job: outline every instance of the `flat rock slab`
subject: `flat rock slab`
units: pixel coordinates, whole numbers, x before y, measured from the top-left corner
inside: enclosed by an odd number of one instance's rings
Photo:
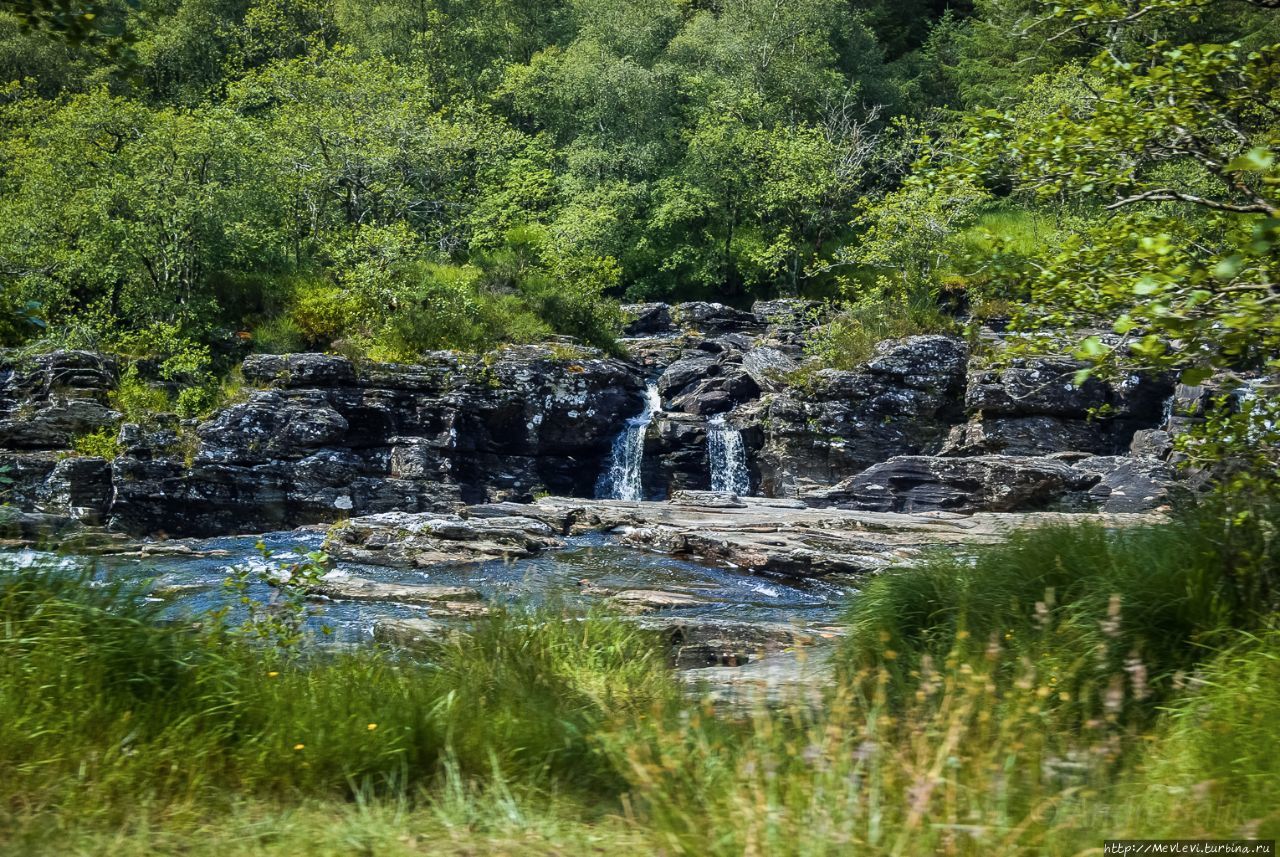
[[[625,612],[634,614],[653,612],[658,610],[697,607],[715,603],[715,599],[711,599],[676,591],[634,589],[618,592],[610,597],[609,601]]]
[[[410,604],[434,604],[442,602],[474,602],[482,599],[481,593],[474,589],[467,587],[420,584],[389,584],[340,573],[333,573],[324,577],[319,583],[308,588],[311,593],[337,600],[360,601],[380,601]]]
[[[528,558],[546,549],[564,545],[551,524],[537,519],[520,516],[513,508],[511,514],[464,518],[456,515],[420,514],[393,512],[354,518],[335,525],[329,529],[325,549],[330,556],[338,560],[396,567],[424,567],[433,565],[467,563]]]
[[[421,567],[435,564],[523,558],[564,544],[560,536],[588,532],[615,532],[628,545],[742,568],[801,577],[872,573],[892,565],[908,564],[924,550],[936,546],[965,546],[997,542],[1019,529],[1084,522],[1115,528],[1152,524],[1165,520],[1160,513],[981,513],[966,515],[946,512],[902,513],[807,507],[798,501],[734,497],[699,491],[668,502],[638,502],[549,497],[530,504],[506,503],[466,507],[457,516],[393,513],[352,519],[332,527],[325,547],[335,559],[396,566]],[[693,595],[685,605],[653,598],[620,594],[613,598],[630,609],[644,610],[696,605]]]
[[[681,496],[669,502],[639,502],[549,497],[532,504],[496,504],[462,509],[461,516],[489,521],[503,515],[542,522],[561,533],[616,532],[627,545],[759,571],[806,577],[875,572],[891,565],[908,564],[924,550],[937,545],[963,546],[999,542],[1018,529],[1088,522],[1115,529],[1165,521],[1160,513],[981,513],[966,515],[945,512],[899,513],[808,507],[798,501],[735,497],[727,503],[709,491]]]

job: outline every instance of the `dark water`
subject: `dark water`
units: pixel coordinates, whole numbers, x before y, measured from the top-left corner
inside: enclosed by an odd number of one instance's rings
[[[710,603],[655,614],[666,616],[695,616],[761,622],[784,622],[811,627],[831,624],[837,619],[850,590],[832,583],[783,579],[693,563],[616,544],[607,537],[595,534],[570,538],[568,547],[525,560],[437,566],[425,569],[400,569],[352,563],[337,563],[338,570],[382,582],[466,586],[481,591],[487,603],[534,606],[550,603],[584,607],[600,599],[583,591],[597,586],[611,590],[646,589],[683,592],[709,599]],[[30,564],[92,565],[95,581],[125,581],[147,585],[153,600],[175,619],[231,605],[233,621],[238,611],[225,587],[228,568],[241,563],[267,568],[255,547],[257,536],[208,539],[192,544],[195,551],[220,551],[227,555],[137,558],[60,556],[27,550],[0,552],[0,572]],[[314,624],[331,627],[337,640],[353,643],[370,637],[373,623],[380,618],[424,616],[426,608],[388,603],[318,601]],[[323,538],[319,532],[271,533],[261,538],[273,552],[272,563],[294,561],[307,551],[320,549]],[[265,600],[271,591],[261,582],[253,584],[254,597]]]

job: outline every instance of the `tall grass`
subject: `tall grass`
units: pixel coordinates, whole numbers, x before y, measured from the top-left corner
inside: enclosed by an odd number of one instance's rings
[[[1250,517],[1206,513],[1120,534],[1087,527],[1030,532],[966,560],[942,557],[875,579],[854,601],[834,683],[821,698],[729,710],[678,693],[655,642],[626,621],[605,616],[501,612],[415,658],[372,648],[287,657],[214,627],[166,624],[128,591],[31,571],[0,581],[0,849],[13,853],[240,854],[657,853],[675,855],[1069,855],[1099,848],[1104,837],[1274,835],[1277,831],[1280,647],[1265,583],[1276,567],[1275,512],[1262,510]]]
[[[165,624],[128,589],[90,587],[85,580],[35,572],[7,579],[0,589],[0,810],[28,816],[50,809],[119,822],[147,805],[202,810],[238,796],[350,798],[352,794],[405,794],[434,783],[449,763],[463,776],[487,776],[496,771],[531,784],[550,781],[590,793],[616,794],[622,783],[591,737],[607,720],[667,699],[673,687],[652,645],[634,627],[589,616],[567,621],[555,616],[496,613],[463,641],[441,644],[427,663],[397,659],[372,649],[319,653],[298,660],[248,644],[220,629]]]
[[[1057,675],[1060,682],[1072,685],[1073,698],[1102,702],[1118,675],[1143,685],[1137,699],[1150,711],[1209,650],[1230,641],[1235,629],[1257,628],[1268,622],[1274,603],[1274,582],[1280,572],[1280,511],[1262,507],[1241,518],[1228,518],[1220,507],[1210,506],[1185,513],[1176,523],[1110,531],[1094,524],[1047,528],[1014,534],[1005,544],[988,547],[973,556],[935,554],[917,567],[888,573],[869,584],[851,606],[843,663],[853,672],[887,662],[907,681],[926,661],[980,657],[992,645],[1011,650]]]

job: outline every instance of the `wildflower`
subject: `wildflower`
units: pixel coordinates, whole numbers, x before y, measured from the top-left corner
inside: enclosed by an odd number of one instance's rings
[[[267,676],[272,678],[280,676],[278,671],[271,671],[267,673]]]
[[[301,743],[296,743],[293,748],[296,751],[300,751],[304,749],[305,745]]]
[[[373,731],[377,729],[377,724],[375,723],[370,723],[366,726],[368,731]]]

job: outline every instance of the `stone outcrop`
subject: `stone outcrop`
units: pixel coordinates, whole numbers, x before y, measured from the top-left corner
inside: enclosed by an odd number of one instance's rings
[[[1047,508],[1071,495],[1087,491],[1099,481],[1097,474],[1076,469],[1063,460],[1041,457],[985,455],[967,458],[953,458],[929,456],[899,456],[873,466],[833,487],[805,495],[809,502],[883,512],[947,511],[961,513],[984,511],[1005,512]]]
[[[542,521],[514,516],[463,518],[456,515],[440,515],[394,512],[354,518],[332,526],[326,544],[326,550],[334,558],[355,562],[397,567],[423,567],[440,564],[466,563],[527,558],[545,549],[563,545],[553,528]]]
[[[254,355],[244,360],[245,395],[201,424],[158,414],[145,425],[123,424],[110,404],[120,368],[112,360],[84,352],[65,351],[0,361],[0,466],[10,480],[5,499],[23,510],[137,534],[210,535],[279,529],[355,516],[396,512],[446,515],[465,505],[530,499],[538,493],[591,496],[626,420],[640,412],[645,381],[656,384],[660,404],[643,433],[642,494],[655,499],[711,487],[709,440],[731,433],[755,494],[865,509],[1155,508],[1177,497],[1174,440],[1202,419],[1216,397],[1239,382],[1223,378],[1192,388],[1149,374],[1075,382],[1080,363],[1065,358],[1000,358],[1004,340],[992,333],[976,354],[957,336],[926,335],[882,342],[859,368],[816,370],[806,363],[806,342],[833,312],[829,304],[795,299],[757,302],[750,311],[713,303],[628,305],[624,360],[566,344],[507,348],[481,357],[433,352],[414,365],[362,364],[324,354]],[[118,426],[119,456],[110,462],[72,453],[77,437]]]
[[[917,453],[941,437],[958,414],[958,400],[965,381],[967,349],[961,340],[943,336],[918,336],[899,341],[882,343],[863,370],[822,370],[804,388],[791,388],[763,403],[759,417],[765,439],[757,458],[763,492],[776,496],[795,496],[810,488],[830,485],[892,456]]]
[[[619,361],[585,353],[580,359],[553,357],[545,348],[509,348],[482,360],[443,353],[430,355],[421,364],[356,367],[343,358],[316,354],[253,356],[244,362],[245,379],[262,386],[196,429],[197,442],[190,463],[157,446],[169,435],[130,430],[125,453],[112,465],[116,496],[110,512],[116,525],[128,531],[199,535],[284,528],[346,516],[389,511],[449,511],[464,502],[530,497],[536,490],[589,495],[620,423],[637,409],[642,381],[636,370]]]

